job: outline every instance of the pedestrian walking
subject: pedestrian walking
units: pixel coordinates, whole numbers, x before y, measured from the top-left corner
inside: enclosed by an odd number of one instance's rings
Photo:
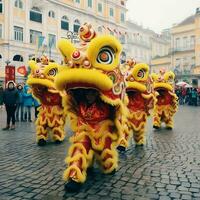
[[[31,117],[31,108],[33,103],[33,99],[30,87],[27,85],[24,86],[23,98],[24,106],[25,110],[24,121],[27,121],[32,122]]]
[[[24,115],[23,117],[24,113],[24,109],[23,94],[23,86],[22,84],[18,84],[17,87],[18,92],[19,96],[19,99],[17,104],[16,113],[16,121],[20,121],[18,120],[24,121]]]
[[[13,81],[9,81],[7,84],[5,91],[3,93],[3,102],[4,102],[7,114],[7,124],[5,128],[2,129],[4,130],[9,130],[11,127],[11,130],[14,130],[15,128],[15,113],[17,105],[18,99],[18,92]],[[12,124],[10,128],[10,123],[12,119]]]

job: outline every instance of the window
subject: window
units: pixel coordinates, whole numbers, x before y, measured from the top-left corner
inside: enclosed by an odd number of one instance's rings
[[[124,13],[121,13],[121,22],[125,22],[125,17]]]
[[[15,4],[15,7],[22,9],[23,9],[23,4],[22,0],[16,0],[14,6]]]
[[[13,57],[13,61],[23,62],[23,57],[20,55],[16,55]]]
[[[88,7],[92,8],[92,0],[88,0]]]
[[[56,46],[56,35],[52,34],[48,34],[48,45],[50,49],[53,48],[57,47]]]
[[[80,0],[75,0],[76,3],[80,3]]]
[[[39,8],[35,7],[33,7],[30,12],[30,20],[33,21],[37,22],[42,23],[42,14]]]
[[[37,40],[38,40],[39,36],[42,36],[42,32],[37,31],[33,30],[30,30],[30,43],[32,44],[36,44]]]
[[[175,46],[176,48],[180,48],[180,38],[176,38],[175,41]]]
[[[98,3],[98,12],[102,12],[102,3]]]
[[[2,24],[0,24],[0,39],[1,39],[3,35]]]
[[[114,16],[114,12],[113,8],[110,8],[110,16],[113,17]]]
[[[184,37],[183,40],[183,48],[186,48],[187,46],[187,37]]]
[[[53,11],[49,11],[48,16],[51,18],[55,18],[55,12]]]
[[[125,44],[125,35],[121,35],[120,38],[120,42],[123,44]]]
[[[124,6],[125,5],[124,1],[121,1],[121,5]]]
[[[176,63],[175,64],[176,66],[180,66],[181,62],[180,64],[181,60],[178,58],[176,58]]]
[[[98,32],[102,33],[102,27],[100,25],[98,28]]]
[[[80,27],[80,23],[78,19],[77,18],[74,22],[74,24],[73,28],[74,32],[77,32],[78,33]]]
[[[3,4],[2,0],[0,0],[0,13],[3,13]]]
[[[190,39],[190,47],[194,47],[195,43],[195,36],[191,36]]]
[[[23,28],[22,27],[14,26],[14,40],[17,41],[23,41]]]
[[[61,20],[61,29],[65,30],[69,30],[69,21],[67,17],[68,16],[63,16]]]

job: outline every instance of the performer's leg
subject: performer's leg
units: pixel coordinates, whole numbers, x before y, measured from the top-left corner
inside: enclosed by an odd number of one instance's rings
[[[167,118],[164,118],[164,121],[166,125],[166,128],[170,130],[173,129],[173,117],[171,116]]]
[[[158,129],[161,127],[161,117],[158,113],[154,113],[153,122],[153,128]]]
[[[116,148],[116,146],[112,144],[114,143],[110,137],[107,137],[105,141],[104,149],[103,150],[99,156],[98,158],[102,167],[103,172],[106,174],[111,174],[115,173],[116,170],[118,166],[118,154]]]
[[[46,127],[38,124],[36,128],[36,140],[39,146],[44,146],[46,143],[46,141],[48,137],[48,133]]]
[[[86,135],[83,140],[82,138],[82,141],[73,143],[69,149],[68,157],[66,158],[66,162],[68,165],[67,169],[65,170],[63,175],[64,181],[68,181],[65,186],[65,189],[69,191],[76,191],[80,189],[81,184],[85,182],[87,174],[87,169],[92,161],[93,157],[93,151],[91,148],[91,142],[90,140]]]
[[[128,127],[127,125],[124,129],[122,138],[120,139],[119,146],[116,148],[120,151],[125,151],[129,144],[129,140],[132,132]]]
[[[134,131],[133,136],[135,143],[135,144],[139,146],[140,145],[144,145],[146,143],[145,128],[143,127],[142,129],[138,131]]]
[[[53,131],[53,140],[57,143],[59,143],[63,141],[65,137],[64,125],[60,125],[62,126],[54,127],[52,131]]]

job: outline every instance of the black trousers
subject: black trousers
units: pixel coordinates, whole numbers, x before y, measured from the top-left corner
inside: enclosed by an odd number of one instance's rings
[[[6,106],[7,118],[7,125],[10,126],[10,122],[12,119],[12,125],[15,125],[15,117],[16,105],[6,105],[5,108]]]
[[[36,106],[35,109],[35,118],[37,118],[39,113],[38,108],[41,106]]]

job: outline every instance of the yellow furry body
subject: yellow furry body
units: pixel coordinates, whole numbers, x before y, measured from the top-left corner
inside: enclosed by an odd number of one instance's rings
[[[63,141],[65,137],[65,133],[64,129],[66,118],[66,113],[63,111],[61,94],[55,89],[54,79],[57,71],[59,67],[57,63],[49,63],[45,64],[41,63],[36,63],[34,60],[29,61],[29,65],[31,68],[31,73],[28,78],[27,83],[31,87],[33,96],[39,101],[41,105],[39,109],[39,113],[36,122],[36,141],[38,142],[42,139],[46,141],[50,132],[52,133],[51,138],[55,141]]]
[[[35,123],[36,127],[36,132],[37,136],[36,138],[37,142],[41,139],[47,140],[48,136],[48,130],[52,130],[52,134],[51,136],[54,141],[63,141],[65,137],[65,134],[64,127],[66,119],[66,115],[63,110],[60,106],[48,106],[42,105],[39,109],[39,113],[38,118]]]
[[[161,127],[161,123],[164,122],[166,125],[166,127],[173,128],[174,124],[173,123],[173,117],[176,112],[177,112],[178,104],[178,98],[175,93],[171,92],[169,92],[173,99],[172,102],[172,104],[165,105],[161,105],[155,104],[154,110],[153,113],[153,125],[157,127]],[[159,94],[155,95],[158,96],[158,95]]]
[[[119,108],[117,109],[115,121],[114,122],[110,120],[105,120],[95,125],[95,128],[87,124],[78,124],[79,120],[79,117],[76,112],[73,106],[69,97],[65,97],[63,100],[63,104],[65,108],[65,112],[67,112],[70,120],[71,128],[74,133],[74,135],[69,139],[72,144],[69,149],[67,158],[65,160],[69,167],[65,171],[63,177],[65,181],[71,178],[76,181],[82,183],[86,180],[87,172],[86,174],[87,168],[92,166],[95,157],[104,173],[109,173],[116,169],[118,165],[118,155],[116,150],[119,140],[122,136],[121,134],[123,129],[121,121],[121,117],[125,111],[123,105],[120,101],[113,102],[113,105],[118,105]],[[86,139],[91,142],[91,146],[89,151],[87,154],[85,147],[82,143]],[[108,137],[112,142],[111,149],[105,148],[105,144]],[[82,160],[82,164],[81,166],[82,170],[75,165],[71,165],[69,164],[78,161],[79,161]],[[76,171],[76,176],[70,177],[70,171]],[[74,157],[73,153],[77,148],[80,152],[76,155]],[[112,127],[116,127],[118,128],[111,132],[110,129]],[[107,100],[104,96],[101,96],[102,99]],[[108,154],[109,158],[105,159]]]

